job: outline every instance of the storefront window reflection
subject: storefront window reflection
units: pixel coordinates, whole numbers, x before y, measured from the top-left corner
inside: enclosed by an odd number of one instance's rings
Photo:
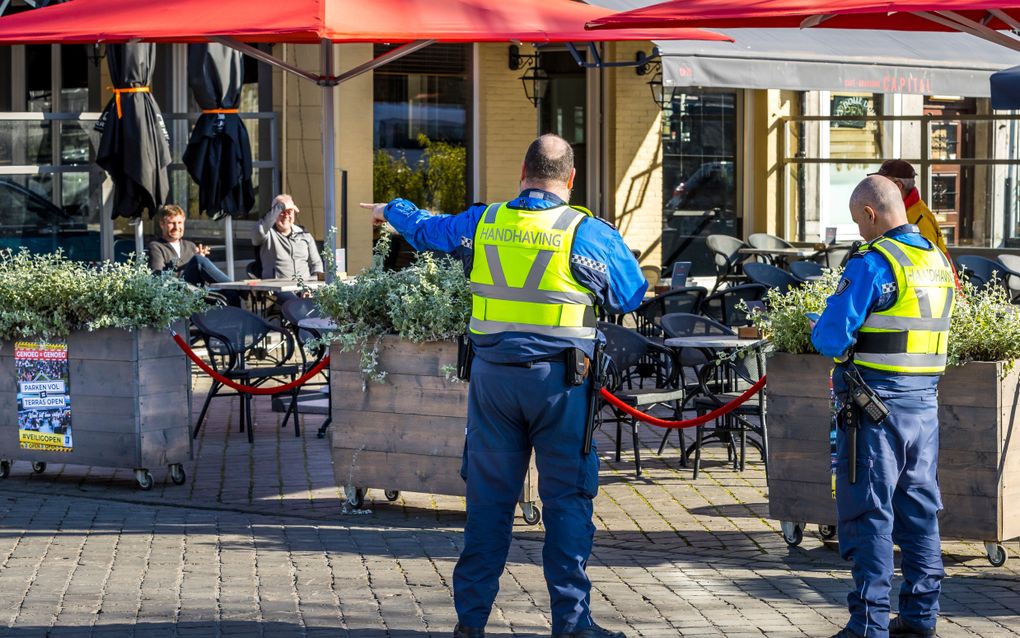
[[[675,261],[693,261],[693,275],[714,274],[712,260],[705,246],[705,236],[718,233],[740,236],[741,232],[736,203],[737,166],[736,158],[737,110],[737,93],[696,91],[678,88],[666,91],[668,97],[663,116],[663,235],[662,266],[668,269]]]

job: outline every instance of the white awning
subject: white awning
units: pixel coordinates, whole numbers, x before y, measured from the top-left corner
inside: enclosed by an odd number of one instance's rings
[[[720,31],[734,38],[735,43],[676,41],[655,42],[663,57],[663,82],[665,86],[838,91],[986,97],[990,95],[989,77],[993,72],[1020,64],[1020,53],[966,34],[826,29],[732,29]],[[623,11],[652,3],[642,0],[589,0],[592,4]]]

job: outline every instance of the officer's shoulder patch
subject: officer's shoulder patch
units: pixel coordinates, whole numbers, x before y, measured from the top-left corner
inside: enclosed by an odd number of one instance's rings
[[[836,289],[834,294],[837,295],[841,294],[849,288],[851,284],[851,280],[843,276],[839,282]]]

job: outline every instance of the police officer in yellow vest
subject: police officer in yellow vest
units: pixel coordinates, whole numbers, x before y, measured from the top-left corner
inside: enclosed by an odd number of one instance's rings
[[[568,362],[591,360],[597,337],[595,305],[613,312],[629,312],[639,305],[648,286],[633,255],[613,226],[567,204],[575,173],[571,145],[556,135],[544,135],[531,144],[523,161],[520,196],[508,202],[473,206],[460,215],[432,215],[401,198],[386,204],[370,204],[377,222],[386,220],[417,250],[431,249],[451,253],[462,260],[470,277],[473,303],[469,334],[475,353],[470,382],[466,449],[462,473],[467,483],[467,514],[463,550],[454,572],[454,594],[458,620],[454,638],[482,638],[510,546],[513,514],[533,447],[535,451],[546,535],[542,561],[550,597],[554,638],[623,638],[623,633],[606,630],[594,622],[589,609],[591,585],[585,571],[593,540],[592,503],[598,488],[598,458],[594,449],[583,453],[590,373],[577,386],[568,379]]]
[[[837,360],[832,378],[837,410],[848,402],[847,380],[842,372],[853,363],[865,383],[871,387],[889,410],[889,416],[879,423],[857,410],[855,481],[851,480],[849,431],[843,422],[837,432],[836,497],[840,553],[851,562],[855,589],[847,596],[851,618],[838,638],[934,637],[943,569],[937,515],[942,505],[936,478],[939,441],[936,385],[945,368],[950,314],[954,303],[954,275],[944,254],[908,223],[901,194],[890,180],[876,174],[865,179],[855,188],[850,201],[850,213],[867,243],[849,259],[840,281],[812,332],[812,342],[818,351]],[[898,616],[890,622],[890,598],[894,543],[901,547],[903,582],[899,593]]]

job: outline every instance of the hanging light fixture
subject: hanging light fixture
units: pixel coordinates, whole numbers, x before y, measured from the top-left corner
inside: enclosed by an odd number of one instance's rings
[[[104,59],[106,54],[105,45],[100,43],[94,43],[88,46],[86,57],[94,66],[98,67],[103,59]]]
[[[654,102],[658,105],[660,109],[664,108],[668,100],[666,96],[666,90],[663,84],[663,76],[660,69],[647,84],[651,91]]]
[[[664,107],[667,101],[665,94],[665,88],[663,84],[662,64],[661,59],[656,52],[652,56],[648,56],[642,51],[638,51],[636,55],[635,69],[638,76],[642,76],[651,75],[651,79],[647,83],[651,91],[654,102],[658,105],[660,109]]]
[[[508,68],[514,71],[524,69],[524,74],[520,77],[527,97],[536,108],[547,91],[550,80],[548,74],[540,67],[539,54],[521,54],[518,45],[509,45]]]

